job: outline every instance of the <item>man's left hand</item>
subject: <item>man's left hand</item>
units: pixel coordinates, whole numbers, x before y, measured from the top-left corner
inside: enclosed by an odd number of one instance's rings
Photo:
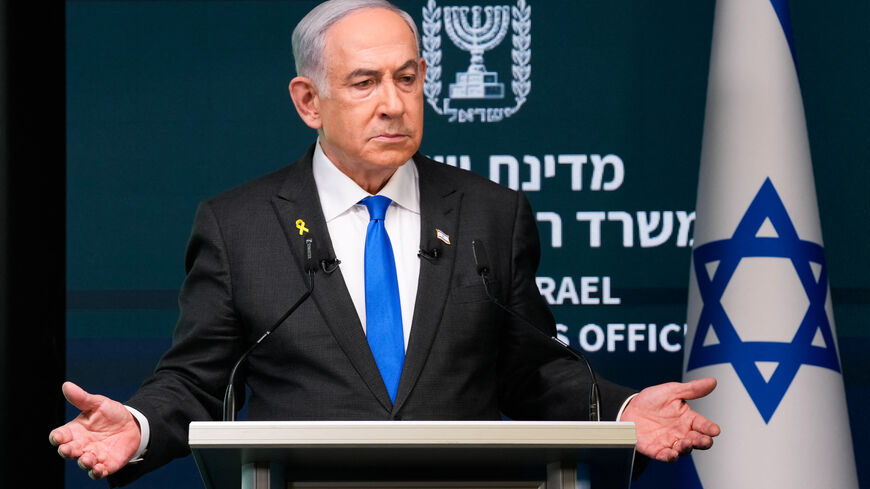
[[[635,422],[637,437],[637,450],[648,457],[665,462],[671,462],[682,456],[689,454],[693,449],[709,449],[713,444],[713,437],[719,435],[720,429],[718,425],[691,409],[686,401],[706,396],[716,387],[716,380],[712,378],[703,378],[684,383],[671,382],[646,388],[631,400],[624,410],[620,420]]]

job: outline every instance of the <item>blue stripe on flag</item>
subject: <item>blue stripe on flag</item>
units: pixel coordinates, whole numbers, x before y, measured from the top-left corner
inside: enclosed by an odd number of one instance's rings
[[[788,0],[770,0],[773,8],[779,20],[789,46],[792,57],[796,67],[797,67],[797,63],[795,54],[793,38]]]
[[[679,489],[703,489],[703,486],[693,461],[693,457],[691,456],[680,457],[675,463],[679,479]]]

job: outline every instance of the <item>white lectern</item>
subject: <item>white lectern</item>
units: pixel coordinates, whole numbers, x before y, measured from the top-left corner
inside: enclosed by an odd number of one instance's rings
[[[592,488],[629,488],[636,438],[634,423],[600,422],[521,422],[517,421],[457,422],[382,421],[364,422],[273,422],[241,421],[237,422],[193,422],[189,430],[189,443],[207,489],[347,489],[352,488],[425,489],[448,488],[574,489],[578,487],[578,464],[581,472],[581,486],[591,483]]]

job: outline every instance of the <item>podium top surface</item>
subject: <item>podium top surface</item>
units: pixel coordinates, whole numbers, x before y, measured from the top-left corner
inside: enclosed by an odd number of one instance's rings
[[[501,421],[287,421],[280,422],[264,421],[243,421],[239,422],[192,422],[189,429],[189,444],[192,449],[225,448],[291,448],[339,446],[350,447],[402,446],[407,447],[467,446],[518,447],[546,446],[563,448],[618,447],[633,448],[636,442],[634,423],[620,422],[539,422]]]

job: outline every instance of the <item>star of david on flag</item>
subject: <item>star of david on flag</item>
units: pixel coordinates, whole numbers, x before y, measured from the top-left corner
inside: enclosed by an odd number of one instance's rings
[[[694,269],[703,302],[703,307],[689,357],[687,370],[730,362],[765,422],[769,421],[802,365],[811,365],[840,371],[832,330],[825,311],[827,291],[827,273],[822,245],[808,241],[801,240],[772,182],[767,178],[730,239],[708,242],[693,251]],[[741,339],[722,304],[721,300],[738,266],[748,257],[786,258],[792,265],[809,300],[809,305],[791,342],[747,341]],[[766,379],[756,362],[773,362],[774,371]],[[770,230],[774,232],[773,236],[758,234]]]

